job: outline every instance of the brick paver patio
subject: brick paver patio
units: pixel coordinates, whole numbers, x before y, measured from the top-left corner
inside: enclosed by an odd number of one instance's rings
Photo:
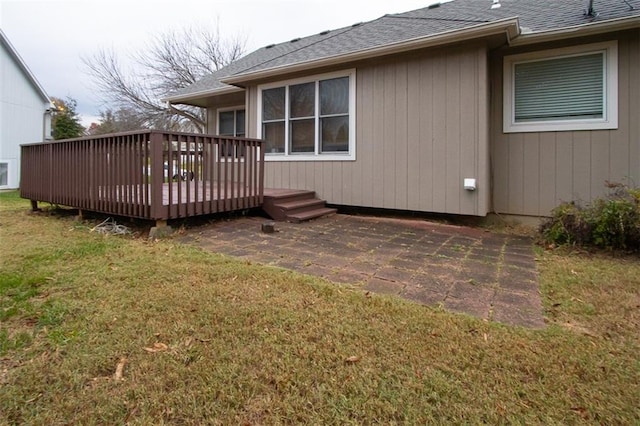
[[[507,324],[536,328],[544,327],[541,299],[539,294],[537,270],[532,248],[534,243],[529,238],[493,233],[479,229],[414,220],[335,215],[300,224],[276,222],[276,233],[268,234],[262,233],[260,227],[267,219],[259,217],[245,217],[187,230],[180,239],[213,251],[322,277],[334,282],[351,284],[371,292],[397,295],[426,305],[442,305],[445,309]]]

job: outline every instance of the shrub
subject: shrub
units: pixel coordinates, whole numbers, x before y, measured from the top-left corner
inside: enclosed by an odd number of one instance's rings
[[[540,231],[545,242],[561,245],[571,244],[583,246],[594,246],[600,248],[630,250],[636,251],[640,250],[640,188],[633,189],[621,184],[606,183],[611,192],[605,197],[596,199],[591,205],[583,206],[576,202],[563,203],[554,209],[551,216],[542,223]]]

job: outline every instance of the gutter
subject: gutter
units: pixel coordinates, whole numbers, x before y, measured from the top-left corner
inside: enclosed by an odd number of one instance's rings
[[[554,30],[528,33],[524,32],[518,37],[510,41],[509,46],[518,46],[557,40],[580,36],[585,36],[601,34],[606,32],[627,30],[640,27],[640,15],[630,17],[620,18],[600,22],[585,24]]]
[[[240,86],[244,83],[254,80],[275,77],[285,73],[294,73],[329,66],[342,64],[346,62],[362,60],[388,55],[455,42],[479,38],[496,34],[505,33],[509,42],[520,34],[518,18],[507,18],[486,24],[475,25],[461,30],[453,30],[423,37],[416,38],[355,52],[322,58],[302,63],[290,65],[284,65],[254,72],[238,74],[221,79],[224,84]]]

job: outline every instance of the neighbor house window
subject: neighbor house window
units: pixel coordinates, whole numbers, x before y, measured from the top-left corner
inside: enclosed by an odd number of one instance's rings
[[[218,110],[218,135],[222,136],[241,137],[245,137],[246,133],[245,126],[245,116],[246,114],[244,109],[236,108],[232,109]],[[238,156],[243,156],[244,152],[240,152],[235,154]],[[223,157],[229,155],[223,152],[222,152]]]
[[[529,132],[579,130],[610,129],[617,129],[617,42],[609,42],[509,56],[504,57],[504,132]]]
[[[8,186],[8,163],[0,163],[0,187],[4,186]]]
[[[351,160],[355,158],[355,72],[349,71],[261,86],[259,90],[260,114],[259,119],[260,137],[266,141],[265,151],[268,159],[291,160],[313,159],[318,160]]]

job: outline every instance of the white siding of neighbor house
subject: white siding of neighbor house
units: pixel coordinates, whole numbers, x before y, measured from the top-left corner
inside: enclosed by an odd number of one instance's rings
[[[356,161],[267,161],[265,168],[265,187],[315,190],[319,197],[332,204],[483,216],[489,211],[490,192],[489,181],[489,135],[487,53],[485,45],[473,45],[425,51],[401,59],[356,66]],[[247,99],[247,114],[248,136],[255,137],[257,133],[257,87],[251,85]],[[471,192],[463,188],[463,178],[476,178],[478,190]]]
[[[43,141],[45,121],[45,112],[50,103],[44,101],[38,90],[31,82],[7,50],[4,44],[0,42],[0,163],[9,163],[9,180],[8,185],[0,187],[0,189],[15,188],[19,187],[20,165],[20,144],[39,142]]]
[[[600,42],[606,39],[618,39],[618,129],[612,130],[574,131],[525,133],[503,133],[502,84],[502,53],[492,58],[491,75],[492,81],[491,130],[493,194],[493,210],[499,213],[519,215],[545,216],[562,201],[590,201],[607,193],[605,181],[618,182],[640,187],[640,29],[617,35],[580,41],[584,43]],[[502,52],[508,54],[575,45],[575,41]]]

